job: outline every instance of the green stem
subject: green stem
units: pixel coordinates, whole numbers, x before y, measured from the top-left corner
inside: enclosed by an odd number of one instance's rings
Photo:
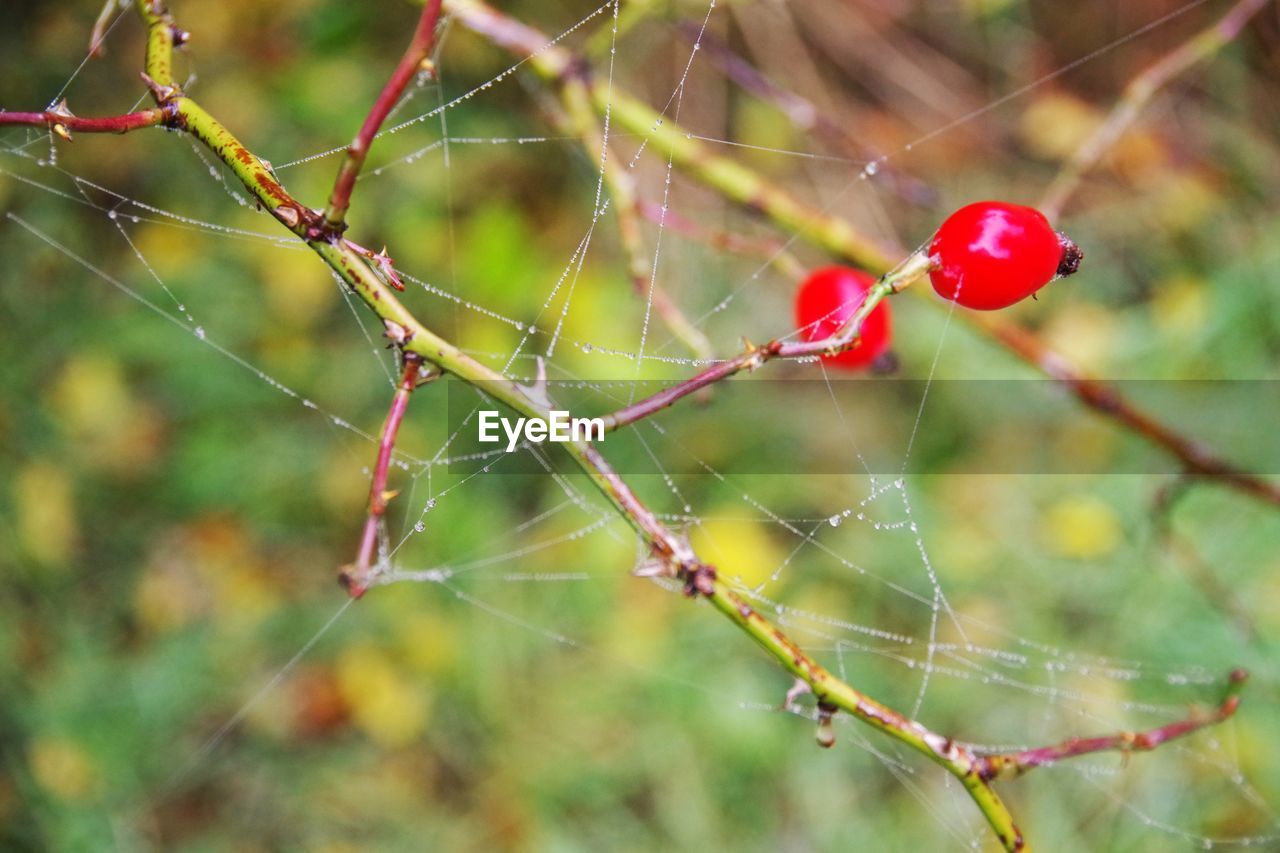
[[[722,581],[715,579],[706,597],[715,607],[761,646],[789,672],[809,685],[819,703],[837,707],[905,744],[946,769],[962,783],[1006,849],[1025,851],[1030,849],[1006,806],[984,777],[982,761],[966,748],[864,694],[833,675],[804,652]]]
[[[147,29],[145,73],[159,87],[175,87],[172,71],[172,60],[176,28],[162,0],[138,0],[137,8]]]

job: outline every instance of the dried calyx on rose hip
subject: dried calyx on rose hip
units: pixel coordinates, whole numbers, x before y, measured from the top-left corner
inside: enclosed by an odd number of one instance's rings
[[[965,307],[982,310],[1001,309],[1026,298],[1057,277],[1072,275],[1078,268],[1084,254],[1070,238],[1054,230],[1045,216],[1033,208],[996,201],[982,201],[962,207],[944,221],[929,246],[929,256],[934,265],[930,273],[931,283],[938,294]]]
[[[795,301],[795,320],[801,335],[806,341],[820,341],[838,333],[863,304],[876,279],[864,271],[845,267],[833,266],[813,271],[802,284]],[[831,355],[823,355],[821,360],[832,366],[849,369],[861,369],[875,366],[887,353],[891,337],[891,318],[888,304],[882,301],[867,316],[861,326],[856,344],[853,348]]]

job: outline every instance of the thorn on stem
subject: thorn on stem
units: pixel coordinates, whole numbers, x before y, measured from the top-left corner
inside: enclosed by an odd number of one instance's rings
[[[785,695],[782,710],[791,711],[795,710],[795,704],[799,697],[812,692],[810,685],[802,679],[796,678],[791,688],[788,689]]]
[[[443,370],[438,366],[434,364],[423,362],[418,368],[414,387],[417,388],[428,384],[438,378],[443,374]]]
[[[634,567],[631,572],[632,576],[639,578],[649,578],[669,576],[672,574],[665,561],[654,557],[650,557],[641,562]]]
[[[385,327],[384,336],[391,342],[389,346],[393,346],[402,347],[411,342],[414,336],[413,331],[390,319],[384,319],[384,325]]]
[[[540,356],[536,358],[535,378],[531,385],[520,385],[521,389],[526,396],[539,405],[548,410],[554,408],[548,389],[546,364],[544,359]]]
[[[158,83],[144,71],[139,73],[140,77],[151,93],[158,106],[163,106],[179,94],[178,88],[171,85],[162,85]]]
[[[58,116],[64,118],[74,118],[74,115],[68,106],[66,98],[62,98],[54,105],[47,110],[50,115]],[[72,142],[72,136],[66,125],[60,122],[54,121],[50,126],[51,131],[67,142]]]
[[[300,216],[298,212],[294,207],[286,205],[282,205],[274,209],[275,216],[284,224],[291,229],[296,228],[300,221]]]

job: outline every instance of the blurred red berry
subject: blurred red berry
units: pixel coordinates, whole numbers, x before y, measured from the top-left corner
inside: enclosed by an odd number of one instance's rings
[[[816,270],[804,281],[796,297],[795,308],[796,323],[804,340],[813,341],[825,339],[837,333],[861,306],[876,280],[873,276],[856,269],[835,266]],[[891,337],[891,321],[888,303],[880,302],[863,321],[857,345],[853,348],[837,354],[822,356],[823,361],[833,366],[848,369],[868,368],[888,348]]]
[[[936,293],[971,309],[990,310],[1004,308],[1030,296],[1058,275],[1069,275],[1075,271],[1082,256],[1078,248],[1066,237],[1055,232],[1045,216],[1034,208],[986,200],[962,207],[944,221],[930,244],[929,255],[937,266],[929,274]]]

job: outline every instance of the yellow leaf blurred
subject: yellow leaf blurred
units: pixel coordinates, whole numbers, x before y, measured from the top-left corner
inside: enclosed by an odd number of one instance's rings
[[[779,545],[769,535],[767,522],[763,520],[718,517],[712,515],[690,531],[690,541],[697,552],[705,559],[715,565],[721,576],[730,579],[737,578],[745,587],[754,588],[771,580],[772,574],[779,569],[786,555]],[[743,512],[739,508],[732,507],[721,510],[726,513]]]
[[[33,739],[28,748],[28,757],[33,777],[40,786],[55,796],[65,800],[79,799],[92,792],[96,782],[97,773],[91,759],[80,745],[69,739],[57,736],[40,735]]]
[[[131,402],[121,367],[118,362],[107,356],[82,351],[67,361],[53,383],[50,402],[62,421],[74,432],[93,434],[104,434],[118,430],[127,417]]]
[[[1113,310],[1099,305],[1084,303],[1069,303],[1056,305],[1051,319],[1042,336],[1047,344],[1074,364],[1088,372],[1101,373],[1110,361],[1113,347],[1119,330],[1119,324]],[[1071,286],[1070,279],[1050,286]]]
[[[1069,158],[1098,126],[1103,117],[1096,108],[1079,98],[1064,92],[1049,92],[1033,100],[1021,117],[1018,132],[1021,141],[1033,155],[1048,160],[1063,161]]]
[[[1136,184],[1144,184],[1152,180],[1158,180],[1172,168],[1170,153],[1167,146],[1159,136],[1134,126],[1126,130],[1116,142],[1105,158],[1104,163],[1124,178]]]
[[[386,747],[403,746],[420,736],[427,724],[430,708],[429,698],[420,684],[410,681],[382,650],[370,645],[356,645],[345,650],[337,662],[337,674],[339,689],[345,702],[351,707],[354,722],[374,740]]]
[[[681,596],[649,584],[627,583],[619,591],[619,598],[614,607],[614,615],[608,622],[607,648],[610,656],[639,667],[655,666],[666,651],[667,626],[675,610],[681,603]]]
[[[1223,201],[1218,189],[1207,175],[1184,171],[1172,174],[1164,173],[1161,179],[1147,190],[1152,214],[1159,226],[1174,231],[1193,231],[1222,207]]]
[[[1076,559],[1099,559],[1113,552],[1121,542],[1122,532],[1120,522],[1113,509],[1106,503],[1090,495],[1075,495],[1063,498],[1049,508],[1043,519],[1045,538],[1050,549],[1059,556]]]
[[[447,671],[458,657],[457,630],[449,617],[440,612],[424,613],[420,611],[398,616],[395,623],[397,637],[406,663],[417,671],[437,676]]]
[[[160,279],[168,284],[170,279],[191,271],[198,263],[199,238],[192,231],[174,226],[170,223],[156,223],[144,222],[137,225],[130,225],[121,218],[119,222],[123,225],[137,249],[145,258]]]
[[[254,246],[253,254],[254,264],[267,298],[267,303],[275,319],[283,325],[301,329],[310,328],[325,314],[340,296],[339,285],[317,260],[312,252],[283,250],[271,243]]]
[[[159,450],[163,426],[161,417],[153,408],[137,401],[130,392],[122,368],[116,360],[102,354],[81,352],[66,362],[51,387],[49,404],[69,438],[81,449],[84,460],[91,466],[120,473],[135,473],[154,458]]]
[[[147,566],[134,589],[133,603],[141,624],[155,631],[174,630],[199,617],[212,614],[220,630],[241,631],[251,628],[274,609],[279,599],[279,591],[267,569],[269,565],[237,519],[225,517],[208,517],[193,525],[180,527],[163,537],[158,537]]]
[[[1196,277],[1180,276],[1161,283],[1155,288],[1149,307],[1153,324],[1161,332],[1167,335],[1182,337],[1192,334],[1203,328],[1208,315],[1207,298],[1204,280]]]
[[[321,499],[333,517],[348,520],[359,517],[366,505],[370,488],[370,474],[354,461],[348,448],[336,447],[320,467],[320,475],[316,485]]]
[[[141,576],[133,592],[133,607],[141,625],[148,630],[158,633],[170,631],[184,626],[206,609],[208,595],[204,585],[196,582],[189,572],[183,572],[167,562],[149,567]]]
[[[18,538],[25,552],[36,561],[49,566],[62,566],[70,559],[78,536],[78,524],[74,507],[73,484],[65,469],[48,462],[36,461],[20,470],[13,482],[13,497]]]

